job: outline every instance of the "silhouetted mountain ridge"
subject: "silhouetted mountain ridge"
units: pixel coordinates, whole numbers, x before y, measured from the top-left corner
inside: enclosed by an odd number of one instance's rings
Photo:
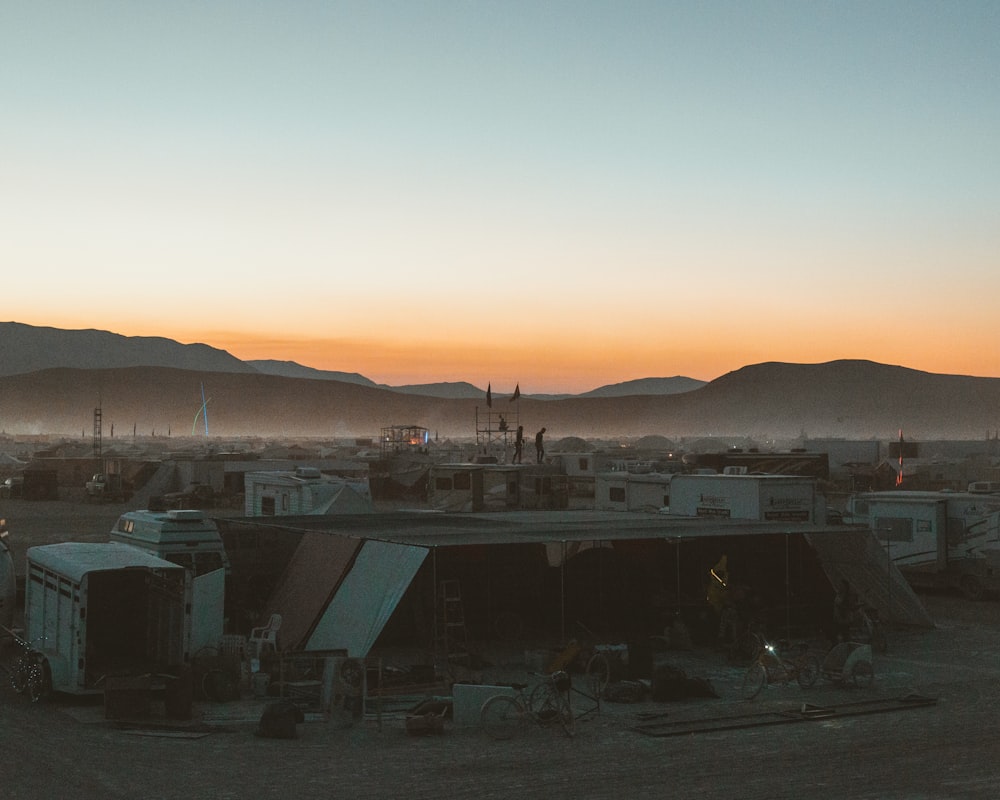
[[[654,434],[670,438],[707,437],[752,436],[760,440],[801,436],[892,439],[901,427],[910,439],[980,439],[992,434],[1000,423],[1000,379],[936,374],[864,361],[836,361],[823,364],[759,364],[738,369],[696,390],[669,396],[581,397],[545,401],[522,397],[516,405],[503,398],[502,411],[516,413],[530,435],[544,425],[552,442],[570,436],[635,438]],[[382,427],[395,424],[420,424],[441,437],[475,438],[476,421],[488,412],[484,399],[441,399],[333,380],[312,380],[254,373],[211,372],[155,367],[96,370],[60,368],[0,377],[0,428],[9,433],[57,433],[91,435],[94,409],[100,401],[105,432],[114,424],[119,433],[190,435],[201,403],[201,385],[205,387],[212,436],[375,437]]]

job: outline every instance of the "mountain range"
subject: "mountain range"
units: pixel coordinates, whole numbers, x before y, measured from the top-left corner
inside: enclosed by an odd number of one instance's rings
[[[514,404],[507,393],[492,395],[492,408],[487,408],[484,390],[466,383],[385,387],[357,374],[315,370],[287,361],[241,361],[223,350],[156,337],[126,337],[103,331],[70,331],[0,322],[0,429],[8,434],[42,433],[90,436],[96,408],[101,408],[104,433],[184,436],[203,432],[202,390],[212,436],[375,438],[381,428],[396,424],[421,425],[440,437],[475,439],[476,429],[489,414],[520,422],[530,434],[545,425],[550,440],[571,436],[586,438],[634,438],[655,434],[673,438],[750,436],[762,441],[806,436],[857,439],[893,439],[900,428],[919,439],[982,439],[1000,427],[1000,379],[936,374],[858,359],[815,364],[766,363],[746,366],[707,383],[684,378],[652,378],[599,388],[585,395],[549,397],[524,395]]]

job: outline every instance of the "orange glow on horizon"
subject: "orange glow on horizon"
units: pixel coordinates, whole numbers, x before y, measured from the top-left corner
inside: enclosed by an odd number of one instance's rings
[[[845,318],[843,326],[832,335],[826,330],[812,330],[806,313],[799,319],[769,315],[721,316],[692,315],[688,320],[676,315],[668,321],[632,320],[631,324],[546,325],[546,330],[493,327],[483,330],[468,325],[456,326],[450,335],[420,334],[420,326],[409,336],[394,332],[384,336],[311,337],[298,331],[284,334],[261,330],[211,329],[171,323],[167,330],[160,320],[122,320],[101,327],[78,320],[21,319],[24,324],[73,330],[99,327],[124,336],[161,336],[186,344],[201,343],[224,350],[243,360],[269,359],[295,362],[315,369],[355,373],[387,386],[465,381],[484,389],[489,382],[498,394],[512,390],[519,383],[524,394],[585,392],[603,386],[637,379],[682,376],[707,382],[744,367],[765,362],[812,364],[844,359],[860,359],[934,373],[1000,377],[999,347],[959,347],[943,321],[936,329],[932,320],[921,329],[921,338],[892,336],[887,322]]]

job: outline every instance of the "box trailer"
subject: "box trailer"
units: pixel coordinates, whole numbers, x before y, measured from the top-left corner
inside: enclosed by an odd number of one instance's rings
[[[120,543],[66,543],[29,547],[26,558],[25,605],[25,639],[45,656],[46,683],[52,691],[71,694],[103,693],[107,677],[174,673],[190,665],[191,599],[190,578],[184,568],[136,548]]]
[[[711,517],[780,522],[808,523],[825,521],[823,498],[817,491],[815,478],[778,475],[750,475],[735,472],[731,474],[677,474],[671,478],[669,497],[669,514],[693,517]]]
[[[884,491],[857,494],[848,499],[845,522],[868,526],[886,549],[888,559],[897,566],[912,586],[926,588],[957,588],[970,597],[977,598],[987,591],[1000,591],[1000,550],[996,549],[1000,503],[1000,497],[969,492]]]

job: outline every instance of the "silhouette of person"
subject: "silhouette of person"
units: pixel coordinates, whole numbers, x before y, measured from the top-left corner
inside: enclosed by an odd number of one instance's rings
[[[544,454],[544,435],[546,431],[546,427],[542,427],[536,434],[535,440],[537,463],[541,464],[543,462]]]
[[[516,431],[514,446],[514,453],[512,463],[522,463],[522,453],[524,437],[523,436],[523,426],[519,425]]]

